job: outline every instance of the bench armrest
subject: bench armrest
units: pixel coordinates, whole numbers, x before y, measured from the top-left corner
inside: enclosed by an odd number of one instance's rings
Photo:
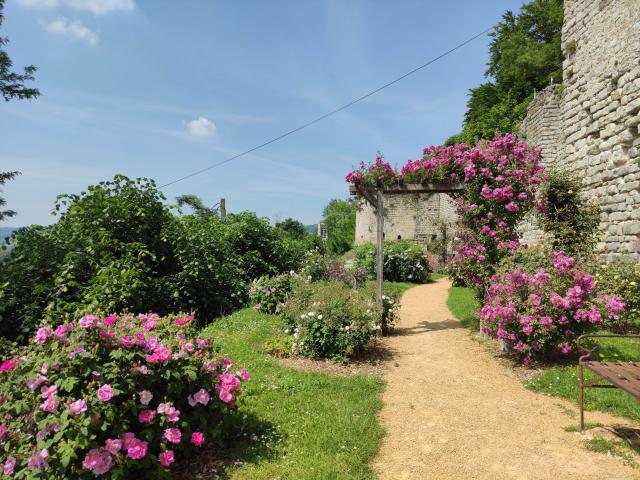
[[[580,364],[590,359],[593,352],[598,346],[590,350],[588,349],[581,343],[583,339],[590,338],[633,338],[640,339],[640,335],[636,334],[583,334],[576,339],[576,344],[580,352],[585,354],[580,356],[579,361]]]

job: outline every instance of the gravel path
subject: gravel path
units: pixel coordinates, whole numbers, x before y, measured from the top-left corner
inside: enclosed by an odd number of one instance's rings
[[[385,373],[386,387],[380,419],[386,433],[382,448],[374,462],[374,467],[380,480],[437,479],[581,479],[640,479],[639,471],[628,467],[619,459],[588,451],[582,446],[580,433],[566,433],[562,427],[578,424],[577,408],[568,402],[527,391],[518,378],[490,355],[451,314],[446,305],[449,281],[443,280],[436,283],[419,286],[407,291],[402,298],[401,314],[397,334],[388,340],[394,355]],[[587,412],[588,421],[612,424],[626,422],[604,414]]]

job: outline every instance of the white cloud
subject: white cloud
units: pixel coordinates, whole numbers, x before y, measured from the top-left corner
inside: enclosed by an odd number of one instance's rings
[[[215,135],[217,129],[216,124],[204,117],[200,117],[191,121],[187,123],[187,129],[190,135],[202,137]]]
[[[51,33],[85,41],[90,45],[95,46],[99,40],[97,33],[85,26],[79,21],[70,21],[64,18],[59,18],[61,19],[54,20],[48,23],[43,24],[45,30]]]
[[[96,15],[100,15],[116,11],[122,11],[127,12],[132,10],[135,6],[134,0],[16,0],[23,6],[44,9],[50,9],[62,6],[68,7],[75,10],[82,11],[89,11]]]

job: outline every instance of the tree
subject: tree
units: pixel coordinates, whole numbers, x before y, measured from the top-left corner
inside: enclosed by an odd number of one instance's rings
[[[9,56],[2,47],[9,42],[8,38],[0,36],[0,91],[5,100],[8,101],[15,98],[20,99],[29,99],[38,97],[40,94],[39,90],[35,88],[29,88],[24,85],[25,82],[34,80],[34,74],[38,68],[32,65],[30,65],[24,68],[24,73],[20,74],[11,70],[13,63]],[[0,27],[2,26],[3,18],[4,0],[0,0]]]
[[[0,172],[0,186],[5,184],[7,180],[11,180],[21,173],[17,171],[12,171],[10,172]],[[0,210],[0,222],[8,218],[15,216],[17,212],[10,210]],[[3,207],[8,202],[2,197],[0,197],[0,207]]]
[[[214,216],[217,216],[218,212],[216,208],[206,207],[200,198],[195,195],[188,194],[176,197],[177,204],[180,207],[188,206],[192,208],[196,215],[202,218],[206,218]]]
[[[356,207],[352,202],[336,199],[332,199],[323,211],[323,220],[327,233],[327,238],[326,245],[329,252],[339,255],[351,249],[355,238]]]
[[[276,228],[284,232],[286,235],[295,240],[302,240],[306,236],[307,232],[304,225],[299,221],[289,218],[281,222],[276,223]]]
[[[491,33],[490,58],[485,75],[491,80],[470,90],[462,133],[451,138],[447,143],[463,140],[466,144],[473,144],[480,139],[491,139],[496,133],[514,133],[519,122],[526,114],[528,104],[534,91],[543,89],[552,81],[558,84],[562,82],[562,67],[561,34],[563,19],[563,0],[535,0],[523,6],[519,14],[507,11]]]

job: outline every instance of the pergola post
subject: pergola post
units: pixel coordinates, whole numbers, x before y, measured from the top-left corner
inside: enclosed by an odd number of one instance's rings
[[[383,246],[384,236],[384,194],[382,189],[378,189],[376,201],[377,223],[376,248],[376,298],[378,305],[382,305],[384,290],[383,266],[384,258]]]

